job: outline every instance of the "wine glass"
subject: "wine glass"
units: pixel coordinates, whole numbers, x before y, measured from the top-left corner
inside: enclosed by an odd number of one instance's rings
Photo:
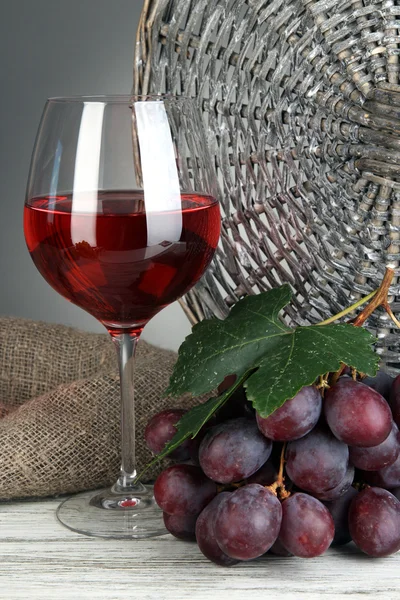
[[[33,154],[24,213],[24,227],[27,246],[37,268],[46,280],[57,292],[95,317],[106,327],[117,349],[120,370],[121,400],[122,459],[119,479],[111,489],[87,492],[68,498],[57,510],[58,521],[75,531],[95,536],[118,538],[144,538],[166,533],[161,512],[155,503],[152,486],[138,482],[135,459],[135,419],[133,373],[135,349],[144,326],[159,311],[185,294],[202,276],[210,263],[218,243],[220,231],[220,213],[216,195],[216,178],[208,152],[202,122],[192,99],[168,95],[51,98],[46,103]]]

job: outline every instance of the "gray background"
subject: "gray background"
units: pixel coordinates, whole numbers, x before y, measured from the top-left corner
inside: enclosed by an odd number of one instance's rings
[[[40,116],[47,97],[54,96],[130,93],[132,83],[134,40],[143,0],[69,0],[65,2],[57,0],[0,0],[0,272],[0,315],[13,315],[76,326],[91,331],[103,332],[104,328],[89,315],[65,300],[49,287],[36,270],[26,249],[22,227],[23,204],[31,154]],[[143,338],[164,347],[176,349],[191,329],[179,306],[175,304],[156,316],[147,326]]]

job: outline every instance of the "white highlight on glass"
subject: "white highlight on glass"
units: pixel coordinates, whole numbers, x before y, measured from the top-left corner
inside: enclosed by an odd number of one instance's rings
[[[164,241],[174,242],[180,239],[182,231],[181,196],[178,173],[175,156],[175,151],[168,119],[164,103],[160,101],[144,101],[135,103],[135,108],[141,163],[147,223],[148,246],[158,244]],[[164,220],[152,219],[152,213],[168,212]]]
[[[98,207],[98,195],[101,148],[104,112],[106,104],[99,102],[85,102],[83,108],[78,139],[75,163],[72,203],[71,236],[74,244],[85,240],[92,246],[96,246],[96,215]],[[84,231],[78,213],[93,214],[93,219],[89,227],[86,219]]]

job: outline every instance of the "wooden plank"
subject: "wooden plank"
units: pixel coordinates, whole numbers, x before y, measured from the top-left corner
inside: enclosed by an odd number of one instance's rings
[[[386,559],[374,560],[360,554],[353,545],[329,551],[325,556],[309,560],[291,558],[265,557],[227,569],[215,566],[203,557],[195,544],[179,542],[169,535],[150,540],[130,541],[96,539],[75,534],[59,525],[54,516],[59,500],[0,504],[0,598],[6,600],[38,599],[42,600],[117,600],[131,598],[138,600],[182,600],[224,598],[231,600],[281,598],[285,600],[329,600],[370,598],[376,600],[400,600],[400,554]]]

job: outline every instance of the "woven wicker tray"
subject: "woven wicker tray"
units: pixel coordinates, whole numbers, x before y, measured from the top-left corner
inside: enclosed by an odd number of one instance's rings
[[[400,91],[399,79],[400,29],[400,5],[393,1],[277,0],[146,0],[138,30],[134,74],[134,93],[167,92],[195,96],[204,117],[220,182],[220,199],[223,215],[221,243],[213,266],[199,285],[186,298],[185,309],[192,322],[213,315],[224,317],[236,299],[288,282],[295,292],[295,299],[285,318],[300,325],[323,319],[376,288],[388,264],[399,273],[400,243]],[[383,312],[372,318],[370,325],[378,333],[378,350],[388,371],[399,371],[400,336]],[[399,286],[396,278],[390,292],[393,311],[400,317]]]

